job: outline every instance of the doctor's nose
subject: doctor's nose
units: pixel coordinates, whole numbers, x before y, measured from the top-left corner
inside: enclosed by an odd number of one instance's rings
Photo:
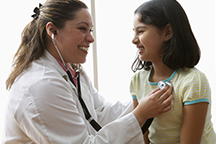
[[[86,39],[89,43],[93,43],[94,42],[94,38],[92,34],[88,34],[86,37]]]

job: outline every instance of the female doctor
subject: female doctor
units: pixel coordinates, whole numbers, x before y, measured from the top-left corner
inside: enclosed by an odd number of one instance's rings
[[[34,9],[33,19],[25,28],[22,33],[22,40],[18,50],[14,57],[13,69],[6,82],[7,89],[10,89],[9,100],[6,109],[6,117],[3,144],[33,143],[42,144],[82,144],[124,144],[128,143],[135,144],[144,143],[141,127],[148,118],[154,117],[171,109],[171,102],[173,98],[171,93],[172,87],[167,87],[161,90],[156,89],[143,99],[136,109],[133,110],[131,103],[125,104],[118,102],[114,104],[107,103],[101,95],[95,89],[85,71],[80,65],[85,62],[90,43],[94,42],[91,32],[93,27],[92,20],[86,5],[82,2],[78,0],[47,0],[44,5]]]

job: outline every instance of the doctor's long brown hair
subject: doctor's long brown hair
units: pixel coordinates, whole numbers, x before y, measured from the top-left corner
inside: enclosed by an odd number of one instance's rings
[[[75,18],[76,14],[76,12],[83,8],[87,10],[87,6],[82,2],[78,0],[47,0],[44,4],[44,5],[40,7],[34,16],[33,20],[28,24],[27,25],[24,29],[21,36],[21,43],[17,51],[14,56],[12,66],[12,71],[6,81],[6,89],[10,89],[16,79],[20,76],[22,72],[28,68],[31,64],[31,62],[41,57],[44,53],[46,44],[48,39],[47,36],[46,29],[46,25],[48,22],[52,22],[57,28],[63,28],[67,20],[71,20]]]

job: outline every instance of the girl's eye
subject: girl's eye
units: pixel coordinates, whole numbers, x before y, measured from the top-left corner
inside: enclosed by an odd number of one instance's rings
[[[93,31],[93,29],[89,29],[91,30],[88,32],[92,33]]]
[[[142,30],[138,31],[139,34],[143,33],[145,31],[140,31]]]

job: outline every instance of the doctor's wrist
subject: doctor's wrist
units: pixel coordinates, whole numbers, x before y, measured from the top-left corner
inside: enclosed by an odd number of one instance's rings
[[[141,127],[142,127],[144,123],[148,118],[144,115],[142,110],[139,109],[139,106],[137,106],[132,112],[136,118],[140,126]]]

